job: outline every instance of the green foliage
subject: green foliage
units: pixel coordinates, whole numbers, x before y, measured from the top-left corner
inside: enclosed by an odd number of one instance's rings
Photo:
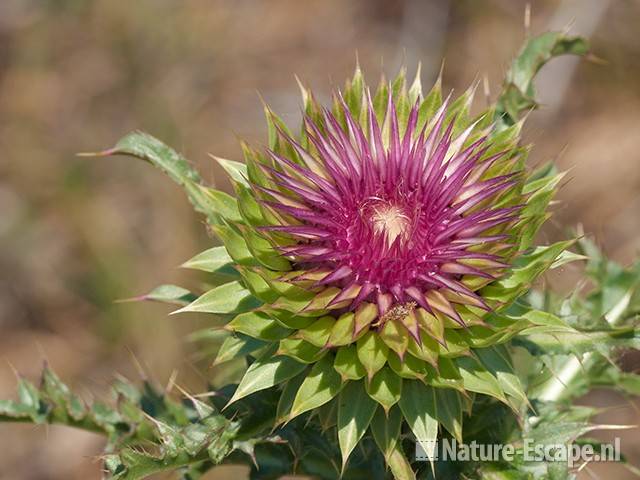
[[[586,40],[580,37],[567,37],[564,33],[556,32],[548,32],[531,39],[525,44],[513,62],[506,75],[502,92],[497,102],[496,109],[496,118],[499,122],[499,129],[505,128],[518,122],[521,113],[531,110],[537,106],[533,84],[533,80],[538,71],[549,61],[555,57],[566,54],[581,55],[588,54],[589,46]]]

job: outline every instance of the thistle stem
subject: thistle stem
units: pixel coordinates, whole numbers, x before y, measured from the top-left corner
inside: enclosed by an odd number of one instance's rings
[[[563,398],[569,386],[580,374],[594,356],[593,352],[585,354],[582,361],[576,357],[572,357],[563,367],[554,378],[550,379],[542,388],[541,393],[537,396],[541,400],[551,402],[559,401]],[[628,292],[605,314],[605,318],[612,327],[620,323],[624,318],[624,314],[630,302],[632,296],[632,292]]]

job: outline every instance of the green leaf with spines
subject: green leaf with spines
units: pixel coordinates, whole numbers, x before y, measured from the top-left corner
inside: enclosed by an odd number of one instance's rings
[[[370,325],[378,317],[378,310],[376,305],[371,303],[364,302],[355,310],[355,322],[353,339],[354,341],[361,337],[368,330]]]
[[[262,236],[252,229],[248,228],[242,228],[241,231],[248,249],[251,253],[252,257],[262,265],[270,269],[278,271],[286,271],[291,270],[291,266],[290,262],[276,251],[271,243]]]
[[[290,298],[283,296],[277,299],[274,303],[270,305],[270,309],[286,312],[297,316],[310,318],[315,317],[320,317],[327,314],[327,312],[323,310],[305,310],[314,296],[314,294],[310,293],[308,298]]]
[[[480,290],[480,293],[486,301],[496,301],[502,304],[508,304],[523,293],[541,274],[551,267],[561,253],[575,243],[574,239],[558,242],[548,246],[537,248],[535,252],[520,257],[510,272],[503,279],[499,280]]]
[[[229,405],[253,393],[270,388],[294,377],[305,369],[306,365],[286,356],[274,356],[277,347],[275,345],[254,362],[247,370],[236,390],[227,405]]]
[[[354,344],[348,346],[344,346],[337,349],[334,365],[335,370],[339,373],[343,381],[350,380],[359,380],[366,376],[367,373],[365,368],[358,358],[357,348]]]
[[[259,306],[260,302],[247,291],[239,282],[235,281],[217,287],[207,292],[191,303],[172,313],[195,312],[221,314],[226,314],[237,313],[250,310]]]
[[[233,261],[223,246],[220,246],[211,248],[200,253],[181,265],[184,268],[199,270],[210,273],[216,272],[230,265]]]
[[[123,301],[135,301],[139,300],[152,301],[176,305],[186,305],[197,299],[197,295],[182,287],[174,285],[167,284],[158,286],[148,293],[132,299],[127,299]]]
[[[301,339],[295,338],[287,338],[280,341],[278,352],[278,354],[289,356],[303,363],[315,363],[326,354],[328,350],[316,346]]]
[[[444,324],[442,318],[438,315],[434,315],[421,308],[417,308],[414,313],[419,326],[423,330],[431,337],[439,343],[444,344]]]
[[[378,335],[387,346],[401,357],[403,357],[407,350],[409,342],[409,336],[406,329],[397,321],[391,320],[386,322],[378,334]]]
[[[448,328],[444,332],[444,336],[445,346],[440,348],[440,356],[447,358],[453,358],[469,354],[469,346],[462,335],[456,330]]]
[[[554,57],[566,54],[581,55],[588,53],[589,46],[586,40],[580,37],[569,37],[561,32],[547,32],[528,40],[514,60],[506,76],[502,92],[497,102],[496,119],[498,125],[496,129],[500,130],[518,121],[521,113],[526,112],[537,106],[533,84],[533,79],[539,70],[543,66]]]
[[[236,198],[224,192],[200,185],[195,185],[190,188],[198,192],[198,196],[203,207],[207,212],[211,212],[222,217],[231,222],[243,223],[244,219],[240,214]]]
[[[396,480],[415,480],[416,478],[415,474],[412,469],[410,463],[402,450],[402,445],[397,445],[395,449],[391,451],[387,459],[387,463],[395,479]]]
[[[242,282],[255,297],[266,304],[272,303],[279,298],[279,294],[273,290],[263,277],[250,267],[240,266],[239,265],[235,268],[242,278]]]
[[[335,397],[333,399],[319,407],[313,412],[312,416],[317,417],[319,425],[323,433],[325,433],[337,426],[338,400],[339,398]]]
[[[373,107],[375,115],[379,125],[382,125],[384,121],[388,103],[389,90],[389,86],[387,81],[383,78],[382,78],[376,90],[376,92],[372,100]]]
[[[403,381],[401,377],[395,374],[393,370],[386,365],[374,375],[366,384],[366,390],[369,396],[383,407],[386,413],[401,399]]]
[[[334,359],[333,355],[325,355],[322,359],[313,366],[309,374],[296,394],[289,418],[292,419],[307,411],[317,408],[333,399],[340,391],[344,385],[338,373],[334,370],[333,365]]]
[[[459,393],[451,389],[432,389],[435,396],[436,410],[436,417],[440,424],[459,442],[463,443],[462,431],[463,415],[462,402]]]
[[[464,130],[468,127],[471,121],[470,114],[470,107],[477,87],[477,83],[474,83],[460,96],[451,103],[447,109],[445,116],[445,125],[447,125],[453,121],[453,128],[452,133],[455,138]]]
[[[364,89],[365,87],[363,75],[359,65],[357,65],[352,78],[347,83],[347,87],[343,94],[344,100],[348,108],[348,109],[355,119],[359,119],[362,107],[362,102],[364,94]]]
[[[438,419],[435,415],[436,408],[435,397],[433,389],[416,380],[409,380],[404,382],[403,389],[403,393],[399,401],[399,405],[403,415],[415,437],[417,442],[420,443],[429,459],[434,459],[435,447],[435,442],[437,438],[439,424]]]
[[[381,409],[377,410],[371,422],[370,428],[377,445],[387,460],[395,449],[398,444],[401,431],[403,418],[402,413],[399,407],[395,405],[388,413]]]
[[[489,372],[494,375],[504,392],[515,399],[519,405],[525,405],[529,403],[525,392],[521,382],[513,368],[508,350],[503,346],[495,346],[493,347],[474,350],[474,353]]]
[[[316,319],[311,317],[300,316],[287,311],[273,309],[263,306],[261,310],[280,323],[284,327],[296,330],[304,329],[310,326]]]
[[[388,357],[389,349],[376,332],[369,331],[356,342],[358,358],[365,368],[369,379],[371,379],[385,364]]]
[[[420,337],[420,345],[413,338],[408,341],[408,352],[415,357],[428,363],[433,366],[437,366],[440,355],[441,346],[437,342],[426,334],[423,333]]]
[[[458,368],[466,390],[491,396],[507,404],[509,404],[504,394],[502,387],[494,375],[493,375],[474,358],[466,357],[456,358],[455,362]]]
[[[421,380],[425,378],[428,372],[426,362],[413,356],[414,355],[406,354],[402,359],[396,354],[390,354],[388,358],[388,363],[392,370],[400,377],[408,379],[417,379]]]
[[[212,228],[217,237],[222,241],[230,257],[237,263],[241,265],[256,265],[257,263],[250,252],[244,239],[234,228],[228,225],[214,225]]]
[[[451,388],[466,394],[466,392],[462,376],[454,360],[446,358],[440,358],[438,361],[437,369],[430,365],[427,365],[427,375],[425,379],[425,383],[431,386],[439,388]]]
[[[300,300],[309,299],[313,294],[313,289],[306,289],[296,285],[286,280],[283,276],[282,272],[275,272],[265,268],[257,267],[253,267],[253,270],[262,277],[272,290],[282,296],[295,300],[300,299]]]
[[[314,295],[312,299],[304,308],[304,312],[323,312],[327,311],[327,307],[333,300],[337,296],[342,293],[342,289],[337,287],[327,287],[320,292]],[[338,307],[335,305],[332,308],[334,309]]]
[[[258,202],[250,189],[240,184],[235,184],[234,186],[238,199],[238,208],[244,222],[250,225],[258,226],[267,224],[263,208]]]
[[[301,338],[318,347],[324,347],[327,343],[331,334],[333,327],[335,324],[335,318],[328,316],[323,316],[316,320],[307,327],[299,330],[298,334]]]
[[[297,393],[308,374],[308,370],[306,368],[303,372],[287,381],[280,396],[277,407],[275,424],[276,426],[286,422],[289,417],[292,406]]]
[[[226,338],[219,349],[212,365],[213,366],[219,365],[237,358],[243,357],[251,354],[266,346],[269,343],[253,337],[241,334],[236,335],[232,335]]]
[[[217,157],[213,157],[221,166],[233,181],[236,183],[249,187],[247,180],[248,176],[247,169],[246,165],[240,162],[225,159]]]
[[[327,348],[347,345],[352,343],[355,324],[355,314],[352,312],[347,312],[336,319],[332,328],[328,339],[326,345]]]
[[[376,402],[371,399],[365,390],[363,382],[359,381],[346,382],[347,383],[340,393],[338,399],[338,418],[337,423],[338,437],[342,458],[343,471],[350,454],[364,435],[370,424],[377,408]]]
[[[440,75],[432,88],[419,107],[418,118],[416,129],[419,131],[433,119],[435,115],[442,105],[443,100],[442,96],[441,79]]]
[[[276,341],[285,338],[291,334],[292,330],[285,328],[276,321],[263,312],[258,311],[254,311],[241,314],[237,316],[226,325],[225,328],[236,333],[241,333],[265,341]]]

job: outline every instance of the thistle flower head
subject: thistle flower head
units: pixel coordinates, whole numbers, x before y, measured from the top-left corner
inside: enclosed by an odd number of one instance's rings
[[[269,150],[273,165],[264,168],[276,191],[264,187],[260,201],[282,214],[277,225],[262,228],[286,234],[294,241],[279,248],[298,267],[314,275],[316,286],[336,287],[340,291],[327,306],[339,305],[352,311],[364,302],[376,303],[381,324],[388,314],[411,305],[418,305],[430,314],[441,313],[464,326],[454,304],[469,305],[488,310],[486,302],[465,281],[471,279],[496,279],[507,265],[504,256],[514,244],[507,228],[519,220],[520,205],[502,201],[518,184],[518,171],[498,172],[494,167],[506,159],[508,151],[488,154],[491,144],[488,131],[474,132],[477,121],[455,135],[456,115],[449,115],[449,99],[445,101],[432,118],[420,120],[421,99],[416,100],[401,121],[395,99],[389,95],[383,122],[378,122],[370,96],[367,91],[361,113],[362,122],[358,122],[340,94],[336,100],[342,120],[325,108],[318,122],[305,116],[304,129],[308,142],[307,149],[283,132],[282,138],[296,155],[292,159]]]
[[[460,439],[462,414],[469,391],[492,396],[518,410],[526,398],[513,377],[505,378],[492,370],[508,368],[508,356],[499,346],[532,323],[502,313],[556,258],[568,244],[530,250],[533,237],[547,215],[545,211],[560,177],[545,170],[528,175],[523,166],[528,149],[519,145],[520,124],[507,125],[495,106],[473,118],[470,113],[474,87],[454,99],[452,95],[443,100],[439,80],[426,97],[422,95],[419,77],[407,88],[404,71],[391,83],[384,82],[372,93],[358,69],[343,91],[335,93],[332,109],[321,106],[308,89],[303,88],[304,112],[301,133],[295,136],[268,107],[269,147],[258,150],[243,144],[246,165],[220,160],[231,176],[237,195],[237,201],[218,192],[202,198],[215,203],[224,218],[216,220],[214,230],[224,243],[227,253],[215,253],[218,263],[231,262],[240,278],[203,295],[183,310],[238,314],[225,327],[234,334],[223,343],[215,363],[249,353],[257,357],[242,379],[230,403],[262,389],[284,384],[276,421],[277,425],[339,401],[338,436],[345,461],[365,431],[348,427],[354,421],[383,428],[399,410],[418,438],[437,433],[438,422]],[[336,410],[324,410],[330,424]],[[349,410],[345,402],[358,404],[358,411]],[[422,419],[431,417],[436,427],[430,426]]]

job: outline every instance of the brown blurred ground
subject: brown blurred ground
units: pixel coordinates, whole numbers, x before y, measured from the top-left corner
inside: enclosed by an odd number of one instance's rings
[[[198,278],[175,267],[210,243],[199,218],[194,215],[179,189],[150,167],[125,158],[95,160],[79,159],[73,153],[105,148],[130,129],[143,128],[181,150],[221,189],[229,186],[206,152],[239,159],[238,136],[260,143],[265,134],[257,91],[288,121],[298,123],[300,107],[293,73],[312,85],[323,98],[353,70],[356,50],[367,77],[375,83],[382,69],[392,75],[405,58],[411,73],[420,59],[426,84],[432,81],[445,56],[445,86],[460,90],[486,72],[495,93],[504,70],[523,39],[524,1],[502,0],[474,1],[300,1],[121,0],[1,0],[0,5],[0,327],[0,398],[13,395],[14,377],[9,363],[25,375],[35,376],[45,358],[87,398],[103,393],[114,371],[137,377],[131,351],[162,384],[177,367],[180,383],[201,389],[203,382],[181,337],[203,321],[196,318],[167,318],[164,305],[113,304],[113,300],[142,293],[160,283],[197,284]],[[575,16],[574,31],[590,33],[595,54],[607,61],[608,65],[560,60],[545,73],[539,84],[548,108],[532,115],[525,137],[537,143],[530,165],[555,157],[562,168],[571,169],[570,182],[562,189],[557,213],[544,236],[555,239],[580,221],[618,261],[629,262],[640,247],[640,43],[636,34],[640,19],[640,3],[633,1],[533,1],[532,32],[563,25]],[[101,438],[67,429],[4,425],[0,427],[0,479],[39,480],[98,478]],[[623,447],[630,460],[640,463],[637,430],[624,433]],[[584,401],[606,406],[625,405],[626,400],[599,392]],[[619,423],[638,423],[638,415],[628,406],[606,418]],[[593,472],[627,478],[619,467],[596,466]],[[562,277],[551,281],[558,289],[572,289]],[[210,478],[229,478],[229,471],[216,473]]]

